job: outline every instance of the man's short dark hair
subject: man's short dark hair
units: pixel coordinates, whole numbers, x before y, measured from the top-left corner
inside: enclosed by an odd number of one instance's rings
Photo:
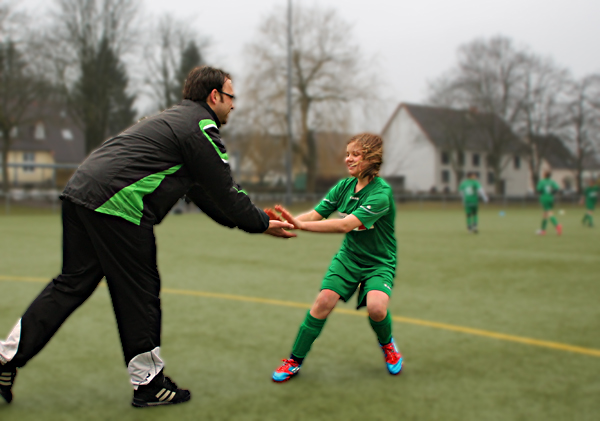
[[[183,90],[183,99],[188,99],[194,101],[200,101],[205,102],[210,93],[215,89],[222,90],[224,84],[227,79],[231,79],[230,75],[222,70],[206,66],[200,66],[193,69],[187,76]]]

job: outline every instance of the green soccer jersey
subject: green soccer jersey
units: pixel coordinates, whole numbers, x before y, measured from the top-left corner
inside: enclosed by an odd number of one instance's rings
[[[478,197],[479,191],[482,187],[479,181],[471,179],[467,179],[462,181],[459,187],[459,191],[462,195],[464,204],[467,205],[478,205]]]
[[[584,195],[586,204],[588,207],[592,206],[592,208],[596,204],[598,197],[598,193],[600,190],[600,186],[596,185],[594,186],[588,186],[584,191]]]
[[[549,178],[546,178],[539,181],[536,189],[539,194],[540,192],[540,201],[542,202],[553,201],[554,196],[553,195],[560,190],[558,184],[553,180]]]
[[[395,217],[396,211],[391,188],[381,177],[375,177],[368,185],[358,192],[354,193],[357,182],[357,178],[348,178],[341,181],[335,186],[331,190],[314,210],[327,219],[336,209],[342,217],[353,215],[359,219],[363,225],[354,230],[347,233],[340,249],[340,253],[348,256],[361,265],[377,265],[381,264],[395,269],[396,261],[397,245],[395,235]]]

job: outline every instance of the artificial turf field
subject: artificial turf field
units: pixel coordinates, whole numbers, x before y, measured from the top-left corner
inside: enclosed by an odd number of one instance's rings
[[[0,402],[0,420],[509,420],[600,420],[600,230],[581,227],[582,208],[570,208],[560,217],[565,234],[558,238],[551,229],[545,237],[534,236],[542,212],[537,208],[508,208],[502,218],[497,207],[480,208],[480,235],[467,234],[460,208],[398,206],[397,230],[399,261],[391,309],[394,318],[394,336],[406,360],[402,376],[390,376],[365,315],[354,311],[354,303],[340,304],[329,320],[297,377],[284,384],[273,384],[269,378],[281,359],[288,356],[299,325],[343,236],[300,233],[299,238],[284,240],[222,228],[200,214],[171,215],[156,229],[163,288],[163,341],[161,354],[166,363],[166,374],[193,393],[190,403],[142,410],[130,407],[131,395],[107,288],[101,286],[91,298],[69,318],[46,348],[20,372],[14,388],[15,399],[10,406]],[[5,337],[31,300],[60,269],[61,224],[58,214],[0,215],[0,337]]]

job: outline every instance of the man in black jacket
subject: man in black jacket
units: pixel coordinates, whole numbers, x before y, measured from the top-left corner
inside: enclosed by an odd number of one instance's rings
[[[22,367],[42,349],[69,315],[91,295],[104,276],[110,292],[126,363],[134,390],[132,405],[139,407],[186,402],[190,397],[189,391],[177,387],[163,372],[164,364],[160,356],[161,311],[160,302],[160,281],[156,259],[156,248],[153,226],[159,223],[179,199],[185,195],[217,222],[230,228],[237,227],[249,233],[265,233],[278,237],[288,238],[296,235],[284,230],[293,227],[288,223],[270,220],[264,212],[253,204],[242,188],[233,181],[226,149],[220,137],[219,127],[226,123],[235,98],[230,76],[221,70],[208,67],[200,67],[191,71],[186,81],[181,103],[155,116],[142,120],[122,133],[108,140],[85,160],[71,178],[62,194],[63,242],[63,272],[52,280],[25,312],[5,341],[0,341],[0,394],[10,403],[17,368]]]

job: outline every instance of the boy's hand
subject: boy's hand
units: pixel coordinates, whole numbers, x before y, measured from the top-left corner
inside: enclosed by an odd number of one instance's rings
[[[269,217],[270,220],[276,220],[284,222],[283,221],[283,220],[280,215],[279,215],[271,208],[265,208],[264,211]]]
[[[298,219],[294,218],[290,212],[282,206],[280,205],[276,205],[274,209],[281,213],[281,216],[291,224],[297,229],[302,229],[302,223]]]

